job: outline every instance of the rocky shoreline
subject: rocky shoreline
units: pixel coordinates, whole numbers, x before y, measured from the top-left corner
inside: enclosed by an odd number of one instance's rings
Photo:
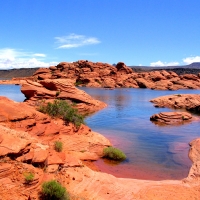
[[[108,199],[119,200],[117,199],[154,200],[197,199],[200,195],[200,173],[199,169],[200,157],[200,138],[190,142],[190,149],[189,156],[193,163],[188,176],[183,180],[171,180],[157,181],[117,178],[112,175],[92,170],[85,163],[99,159],[102,155],[103,148],[111,145],[107,139],[83,124],[78,128],[71,123],[67,125],[63,123],[63,120],[51,118],[47,115],[37,111],[38,102],[42,101],[51,102],[57,99],[62,99],[71,103],[82,113],[86,114],[98,111],[106,106],[103,102],[92,99],[89,95],[75,87],[73,83],[77,83],[77,79],[72,76],[70,80],[62,76],[58,79],[58,73],[56,70],[60,68],[55,66],[45,70],[52,70],[51,77],[48,77],[49,73],[44,73],[44,69],[40,69],[28,80],[17,80],[22,86],[21,90],[27,98],[25,102],[21,103],[15,102],[4,97],[0,97],[0,199],[10,200],[14,198],[21,200],[38,200],[42,182],[54,179],[66,187],[70,194],[72,199],[104,200]],[[166,97],[172,104],[163,100],[152,100],[157,106],[180,105],[176,102],[182,102],[189,109],[194,107],[194,101],[188,101],[191,97],[183,95],[173,95],[173,97]],[[133,75],[125,65],[120,63],[121,68],[118,66],[116,74],[122,77],[124,73]],[[58,153],[54,149],[54,142],[58,140],[62,141],[64,146],[63,151]],[[26,184],[23,174],[28,172],[34,173],[34,179],[30,184]],[[182,100],[177,100],[182,96],[187,103]],[[88,88],[92,83],[92,81],[87,84]],[[197,101],[195,105],[198,108],[199,103]],[[185,116],[191,119],[189,115],[185,114]],[[97,77],[93,75],[92,80]],[[195,96],[193,100],[198,100]],[[105,87],[107,86],[99,85]]]
[[[98,159],[102,152],[103,147],[111,145],[109,141],[99,134],[92,131],[86,126],[82,125],[78,131],[72,124],[63,126],[63,121],[59,119],[52,119],[36,110],[33,106],[27,105],[27,103],[18,103],[10,100],[4,97],[0,97],[0,153],[1,153],[0,160],[0,193],[2,199],[11,199],[14,197],[21,200],[30,199],[39,199],[38,195],[43,181],[55,179],[65,186],[70,193],[73,199],[128,199],[170,199],[189,199],[194,199],[200,194],[199,187],[199,175],[197,166],[199,162],[199,139],[195,140],[190,143],[191,147],[189,155],[193,163],[189,174],[187,178],[183,180],[149,181],[132,179],[118,178],[108,174],[94,171],[86,166],[82,160],[87,160],[89,161]],[[64,146],[63,152],[58,153],[53,148],[54,141],[59,140],[63,142]],[[35,174],[34,181],[26,185],[23,174],[27,172],[31,172]]]

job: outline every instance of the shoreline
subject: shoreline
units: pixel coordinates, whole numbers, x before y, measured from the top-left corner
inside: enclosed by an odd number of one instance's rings
[[[115,200],[121,199],[125,199],[129,200],[131,199],[140,200],[153,199],[168,199],[169,195],[174,197],[173,199],[177,198],[180,194],[184,194],[184,197],[190,196],[192,200],[195,199],[197,194],[199,194],[196,186],[194,186],[199,184],[199,182],[191,177],[192,172],[190,172],[188,176],[189,178],[185,177],[185,179],[177,180],[164,180],[160,181],[150,180],[142,180],[127,178],[118,178],[106,173],[103,173],[98,171],[94,171],[95,168],[91,169],[87,167],[87,162],[86,167],[80,166],[76,164],[71,167],[65,168],[61,171],[60,178],[61,181],[70,192],[79,196],[84,197],[87,199],[96,199],[100,200],[111,199]],[[93,137],[100,137],[107,139],[99,133],[92,132]],[[79,153],[74,154],[75,152],[70,156],[79,155],[83,155]],[[50,173],[48,176],[52,175],[56,177],[58,176]],[[161,193],[163,198],[159,198]],[[63,136],[59,138],[65,138],[64,134]],[[62,173],[67,175],[63,176],[62,177]],[[96,189],[98,186],[98,192]],[[183,193],[186,191],[187,189],[187,193]],[[74,144],[78,142],[74,142]],[[92,158],[94,158],[92,154]]]
[[[107,164],[101,164],[103,163],[103,159],[100,159],[102,160],[98,162],[94,161],[86,161],[85,164],[90,168],[98,172],[103,172],[111,174],[119,178],[128,178],[135,179],[135,178],[141,180],[147,180],[158,181],[167,180],[165,179],[159,178],[158,174],[155,173],[152,177],[152,173],[150,176],[148,172],[144,172],[144,170],[138,171],[136,168],[134,175],[137,172],[140,174],[139,177],[141,178],[137,178],[138,176],[138,175],[135,176],[137,177],[131,176],[133,177],[128,177],[125,172],[123,176],[120,176],[120,172],[116,172],[118,171],[114,169],[112,170],[108,169],[111,167],[109,166],[113,166],[112,161],[107,160]],[[8,81],[3,81],[3,84],[14,85],[12,80],[6,80]],[[181,180],[187,177],[182,177],[184,178],[172,179],[173,180]],[[23,84],[24,82],[24,80],[22,80],[21,79],[20,84]],[[140,167],[137,166],[135,167],[140,169]],[[101,135],[104,137],[105,137],[102,133]],[[107,89],[105,88],[99,88],[102,89]],[[110,140],[107,138],[106,138],[106,139]],[[1,80],[0,83],[1,85]],[[189,140],[188,142],[190,142]],[[158,179],[157,177],[158,175]],[[81,90],[81,87],[80,88]],[[110,172],[112,173],[109,173]]]

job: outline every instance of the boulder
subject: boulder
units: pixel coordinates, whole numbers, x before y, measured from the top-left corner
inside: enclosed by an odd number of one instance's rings
[[[183,108],[190,111],[200,112],[200,95],[196,94],[177,94],[173,95],[169,95],[155,98],[149,101],[153,103],[154,103],[155,107],[163,107],[176,108],[178,109]]]
[[[159,114],[155,114],[150,117],[150,120],[157,123],[166,124],[178,124],[182,123],[181,124],[187,121],[192,121],[192,115],[186,112],[160,112]]]

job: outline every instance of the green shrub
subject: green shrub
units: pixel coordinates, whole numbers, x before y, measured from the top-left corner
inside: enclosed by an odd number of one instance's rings
[[[26,173],[24,174],[25,182],[25,183],[29,184],[30,183],[34,180],[34,174],[30,172],[31,173]]]
[[[65,188],[61,184],[54,180],[46,182],[45,181],[42,185],[42,199],[53,200],[69,200],[69,195]]]
[[[63,148],[63,143],[60,141],[55,141],[54,145],[54,149],[58,152],[61,152]]]
[[[106,147],[108,148],[104,148],[103,153],[103,157],[105,157],[112,160],[118,160],[122,161],[126,159],[126,155],[120,150],[116,148],[112,147]]]
[[[77,109],[73,108],[70,104],[63,100],[54,100],[54,102],[52,103],[49,102],[48,104],[41,104],[38,110],[41,112],[48,114],[52,117],[61,117],[66,123],[70,122],[74,123],[76,127],[79,127],[83,122],[84,124],[84,119],[82,115],[79,114]]]

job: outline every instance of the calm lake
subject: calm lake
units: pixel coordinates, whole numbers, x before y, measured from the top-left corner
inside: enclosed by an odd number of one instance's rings
[[[149,102],[150,99],[160,96],[174,94],[200,94],[200,90],[159,91],[146,89],[119,89],[111,90],[92,88],[79,88],[85,91],[95,98],[103,101],[108,104],[108,107],[86,118],[86,122],[89,127],[107,137],[115,147],[122,149],[126,154],[128,159],[121,163],[108,162],[103,159],[95,162],[101,171],[110,173],[118,177],[156,180],[171,179],[181,179],[187,176],[191,163],[188,157],[188,152],[189,148],[188,143],[192,140],[200,136],[200,122],[196,121],[175,126],[168,125],[166,126],[160,126],[156,125],[149,120],[151,115],[164,111],[172,111],[167,108],[155,108],[152,103]],[[10,85],[0,85],[0,96],[6,96],[16,101],[24,101],[24,96],[20,91],[20,86]]]

